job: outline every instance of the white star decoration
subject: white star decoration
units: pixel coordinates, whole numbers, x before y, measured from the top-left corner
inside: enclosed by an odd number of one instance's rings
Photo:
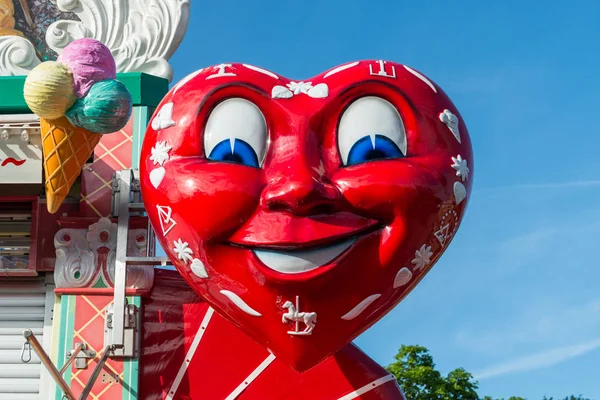
[[[433,254],[431,251],[431,247],[424,244],[420,249],[415,252],[415,257],[412,261],[413,264],[415,264],[415,268],[418,270],[423,268],[431,262],[431,257]]]
[[[470,171],[467,165],[467,160],[463,159],[461,155],[460,154],[456,156],[458,157],[451,157],[453,162],[452,167],[452,168],[456,170],[456,176],[459,176],[463,182],[466,180],[468,180],[468,176]]]
[[[166,140],[162,142],[157,142],[155,146],[151,150],[151,155],[150,160],[152,160],[156,166],[157,164],[162,166],[170,158],[168,153],[172,147],[167,145]]]
[[[187,242],[183,242],[181,239],[177,239],[179,240],[173,242],[175,247],[174,246],[174,250],[178,257],[178,259],[184,261],[185,263],[189,262],[193,260],[192,253],[193,255],[193,251],[189,248],[189,244]]]

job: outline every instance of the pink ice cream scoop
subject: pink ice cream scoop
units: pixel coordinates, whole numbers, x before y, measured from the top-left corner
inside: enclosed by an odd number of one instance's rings
[[[75,93],[78,98],[83,98],[95,83],[103,80],[116,78],[116,66],[115,61],[109,49],[104,44],[97,40],[89,38],[84,38],[73,41],[65,48],[57,60],[67,65],[71,71],[73,75]]]

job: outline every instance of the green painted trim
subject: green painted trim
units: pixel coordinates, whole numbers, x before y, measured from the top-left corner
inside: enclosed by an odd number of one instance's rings
[[[139,360],[141,353],[141,337],[142,333],[141,324],[138,328],[138,341],[136,344],[138,357],[124,360],[123,365],[124,370],[123,374],[122,389],[122,400],[137,400],[139,395]],[[142,322],[142,302],[140,296],[132,296],[127,298],[130,304],[135,304],[138,308],[139,321]]]
[[[121,81],[127,88],[131,94],[134,106],[149,106],[153,107],[157,106],[168,91],[168,87],[169,83],[166,79],[144,73],[135,72],[131,73],[123,73],[117,74],[117,79]],[[23,97],[23,87],[25,82],[26,76],[0,76],[0,114],[27,114],[31,113]]]
[[[96,282],[92,287],[93,288],[108,288],[108,287],[104,282],[104,280],[99,278]]]
[[[57,364],[59,370],[66,362],[66,351],[71,349],[73,344],[74,330],[74,320],[76,308],[76,296],[72,295],[63,295],[61,298],[61,326],[59,348]],[[71,377],[72,373],[71,368],[68,368],[63,375],[65,382],[71,386]],[[63,393],[57,384],[56,395],[56,400],[63,400]]]
[[[140,106],[134,108],[134,121],[132,153],[132,168],[139,168],[139,157],[146,129],[150,118],[154,111],[154,107]]]
[[[121,81],[128,89],[132,96],[134,106],[157,106],[169,90],[168,86],[169,84],[166,79],[151,75],[148,74],[135,72],[136,73],[125,73],[117,74],[117,79]]]

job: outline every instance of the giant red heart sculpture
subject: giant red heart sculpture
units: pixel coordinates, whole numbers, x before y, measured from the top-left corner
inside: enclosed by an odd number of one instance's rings
[[[141,180],[143,199],[161,245],[193,289],[220,313],[296,370],[305,371],[348,343],[393,308],[419,282],[448,246],[463,216],[472,180],[472,151],[467,129],[448,96],[425,76],[404,65],[381,61],[363,61],[342,65],[305,82],[291,81],[264,69],[245,64],[225,64],[200,70],[179,82],[161,102],[146,133],[141,154]]]

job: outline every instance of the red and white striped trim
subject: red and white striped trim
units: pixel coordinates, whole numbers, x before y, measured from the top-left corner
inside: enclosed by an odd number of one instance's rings
[[[204,334],[212,316],[215,310],[209,307],[204,317],[198,330],[182,364],[171,387],[165,400],[173,400],[174,397],[191,361]]]
[[[242,383],[224,400],[233,400],[237,398],[265,369],[275,360],[275,356],[271,353]]]
[[[386,383],[396,379],[395,376],[390,374],[390,375],[385,376],[378,379],[338,399],[339,400],[350,400],[355,399],[364,394]]]

